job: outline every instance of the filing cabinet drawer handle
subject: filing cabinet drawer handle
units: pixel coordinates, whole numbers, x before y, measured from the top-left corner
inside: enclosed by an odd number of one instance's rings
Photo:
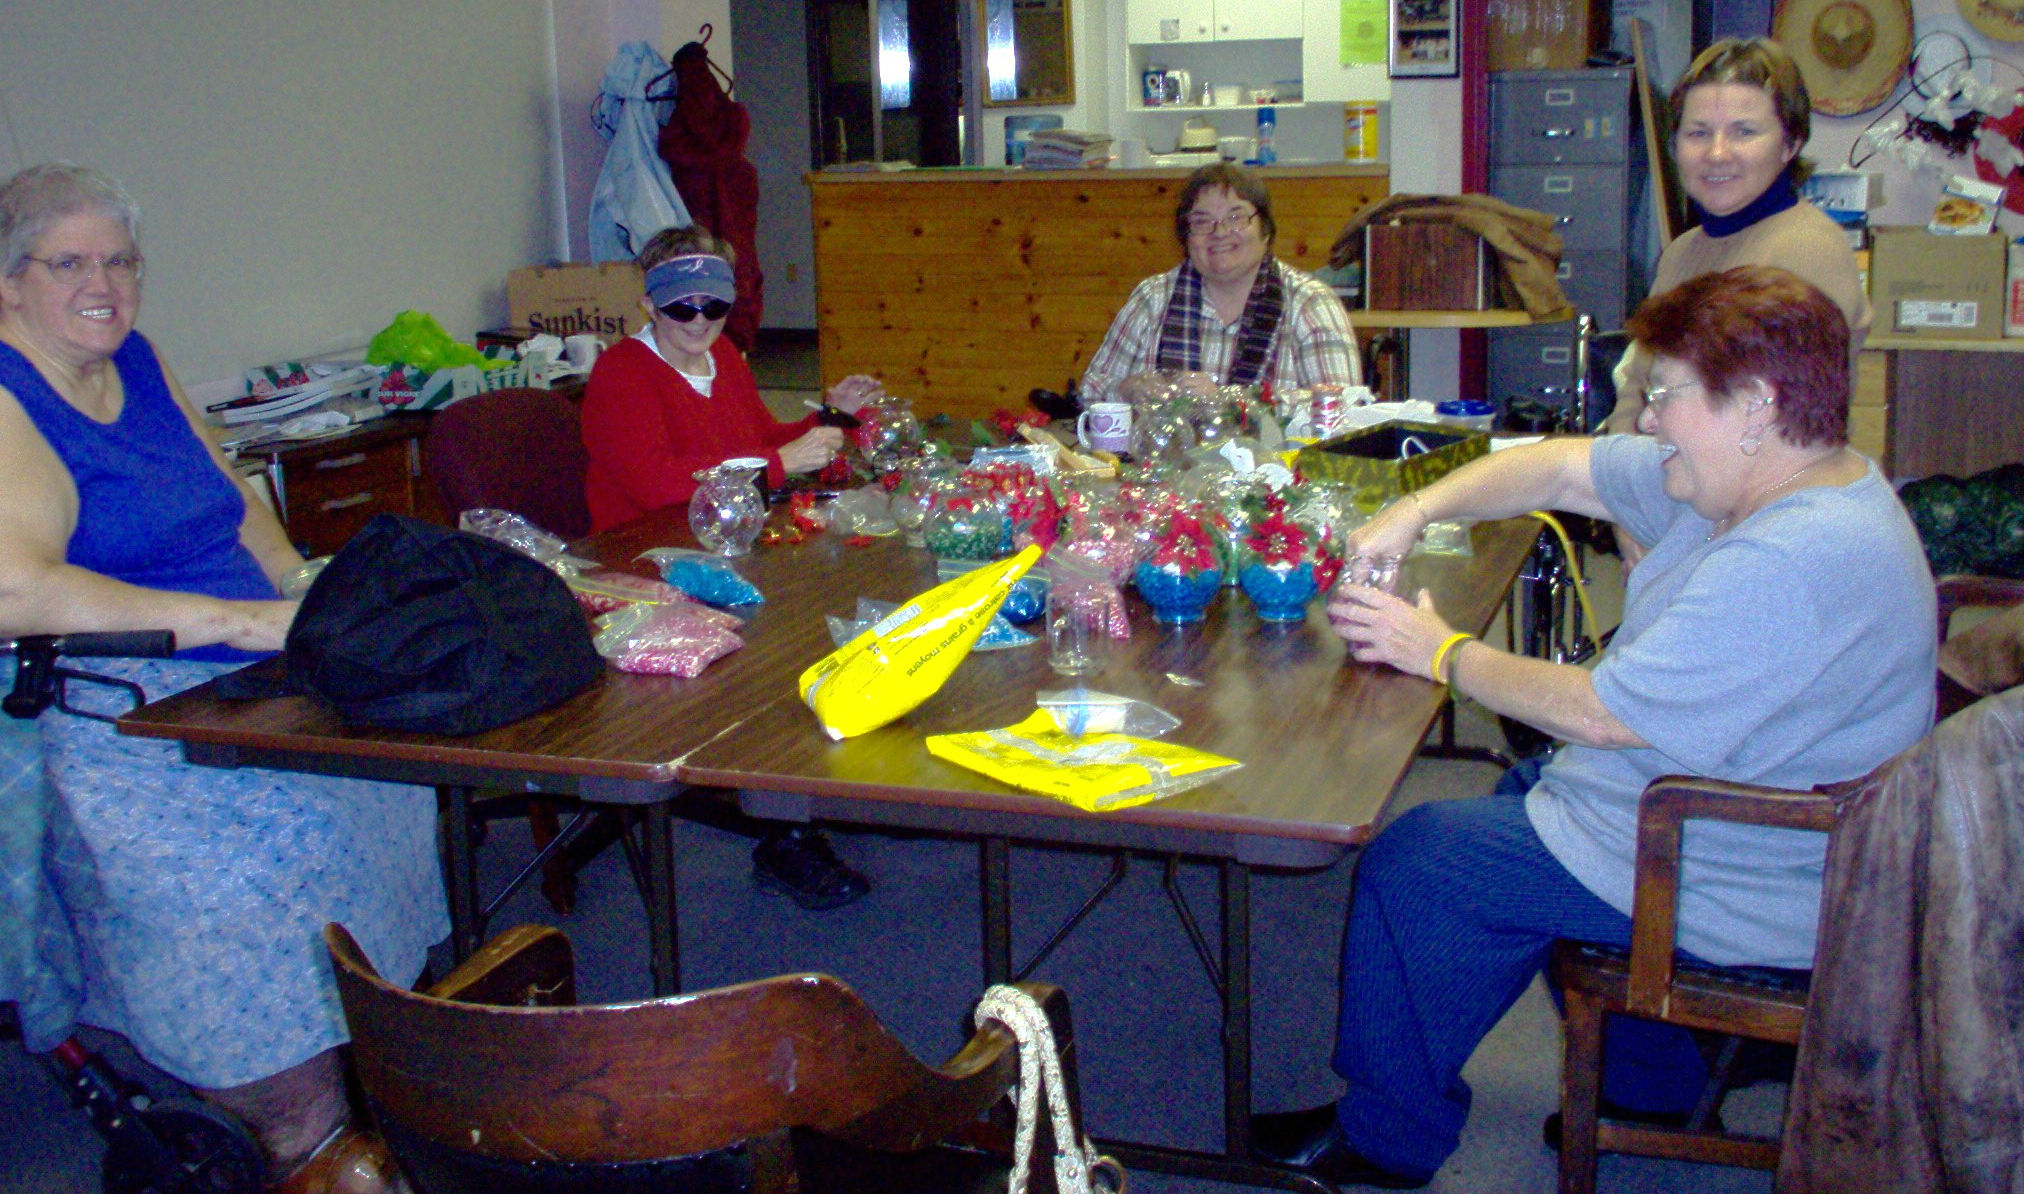
[[[330,500],[321,504],[318,508],[320,512],[329,513],[359,506],[375,500],[376,494],[370,491],[366,491],[343,498]]]
[[[1572,277],[1573,272],[1571,264],[1562,260],[1556,267],[1555,275],[1557,280],[1566,280]],[[1570,217],[1561,217],[1562,222]]]
[[[1577,131],[1573,128],[1568,126],[1553,126],[1541,130],[1540,135],[1547,139],[1561,139],[1573,137]]]
[[[1575,102],[1576,93],[1574,88],[1550,88],[1544,91],[1543,102],[1546,106],[1570,106]]]
[[[1575,189],[1573,175],[1561,175],[1559,176],[1546,176],[1542,181],[1541,189],[1543,194],[1573,194]]]
[[[1571,358],[1571,350],[1563,347],[1543,348],[1540,352],[1540,359],[1543,364],[1560,365],[1570,364]]]
[[[318,470],[333,470],[346,468],[363,463],[367,460],[367,453],[361,451],[342,456],[328,458],[315,462],[314,468]]]

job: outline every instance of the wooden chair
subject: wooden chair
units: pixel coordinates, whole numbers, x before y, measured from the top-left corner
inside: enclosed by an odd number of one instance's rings
[[[549,389],[507,388],[469,396],[434,414],[422,441],[423,469],[451,519],[470,509],[498,509],[523,516],[540,528],[567,540],[588,534],[591,526],[584,485],[587,463],[577,410],[567,399]],[[493,792],[473,805],[473,820],[478,823],[526,809],[536,849],[542,856],[542,890],[550,905],[563,914],[573,910],[577,888],[576,871],[583,861],[562,852],[570,843],[548,849],[564,831],[555,803],[547,800]],[[491,902],[495,905],[511,894],[511,889]],[[586,822],[577,830],[598,828]]]
[[[936,1191],[941,1194],[1003,1189],[1009,1135],[982,1120],[1018,1078],[1017,1048],[1010,1033],[991,1023],[939,1068],[924,1066],[890,1036],[853,992],[828,975],[796,974],[638,1003],[576,1007],[569,941],[556,929],[525,925],[504,932],[428,992],[410,992],[382,981],[343,926],[329,925],[324,931],[350,1030],[357,1077],[391,1147],[420,1194],[718,1191]],[[1019,984],[1041,1001],[1061,1050],[1071,1098],[1075,1092],[1071,1022],[1065,992],[1039,984]],[[1052,1190],[1052,1141],[1043,1117],[1030,1188]]]
[[[1592,1194],[1599,1152],[1618,1152],[1774,1170],[1779,1164],[1780,1140],[1711,1130],[1742,1037],[1793,1045],[1801,1039],[1811,971],[1693,965],[1676,957],[1681,837],[1685,821],[1700,818],[1832,833],[1842,801],[1872,777],[1801,792],[1672,775],[1648,785],[1639,807],[1632,941],[1629,951],[1582,942],[1557,941],[1550,962],[1551,979],[1565,993],[1565,1036],[1561,1111],[1560,1190],[1565,1194]],[[1603,1021],[1613,1012],[1724,1034],[1708,1088],[1683,1129],[1600,1119]],[[2024,583],[1951,575],[1938,582],[1939,637],[1946,641],[1954,613],[1964,608],[2024,602]],[[1957,689],[1951,700],[1945,675],[1938,678],[1943,717],[1977,695]]]

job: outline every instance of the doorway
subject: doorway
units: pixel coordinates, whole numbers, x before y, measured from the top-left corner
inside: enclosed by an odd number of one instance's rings
[[[811,128],[816,168],[850,162],[908,162],[920,166],[956,166],[973,161],[974,149],[966,135],[964,88],[970,36],[967,0],[807,0]]]

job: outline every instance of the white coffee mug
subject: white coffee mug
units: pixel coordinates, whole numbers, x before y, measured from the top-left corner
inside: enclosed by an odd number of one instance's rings
[[[1116,143],[1119,153],[1119,164],[1125,168],[1141,168],[1148,164],[1148,146],[1143,138],[1127,137],[1119,139]]]
[[[1077,435],[1080,442],[1089,449],[1121,453],[1129,448],[1133,408],[1128,403],[1114,402],[1091,403],[1077,418]]]
[[[602,341],[597,336],[589,334],[576,334],[564,338],[564,354],[569,363],[580,369],[588,369],[594,362],[603,347]]]

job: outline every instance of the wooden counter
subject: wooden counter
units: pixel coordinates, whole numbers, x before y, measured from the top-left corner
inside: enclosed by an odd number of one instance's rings
[[[1851,411],[1851,441],[1866,453],[1878,442],[1880,463],[1892,478],[1908,479],[1943,473],[1965,477],[1998,465],[2024,460],[2024,339],[1943,339],[1871,332],[1859,354],[1856,390]]]
[[[978,417],[1000,406],[1024,410],[1029,389],[1059,389],[1080,375],[1129,291],[1140,279],[1172,267],[1181,257],[1173,235],[1173,208],[1189,170],[1151,169],[1047,172],[999,168],[811,174],[821,369],[825,386],[858,371],[880,377],[893,393],[913,399],[918,413]],[[1324,265],[1336,234],[1359,209],[1390,190],[1384,166],[1265,167],[1278,227],[1276,253],[1287,262],[1310,270]]]

